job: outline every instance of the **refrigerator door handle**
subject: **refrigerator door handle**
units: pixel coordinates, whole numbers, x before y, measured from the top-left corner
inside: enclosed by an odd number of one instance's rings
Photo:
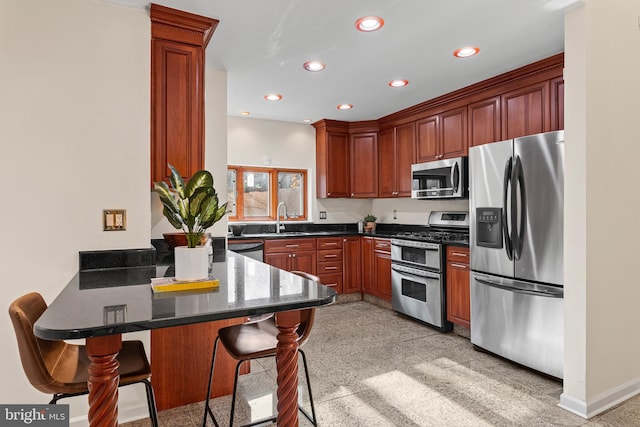
[[[557,289],[546,286],[545,287],[533,285],[526,285],[519,287],[515,287],[509,286],[486,279],[475,277],[475,280],[478,282],[487,286],[522,294],[553,298],[563,298],[563,289]]]
[[[506,252],[509,260],[513,260],[513,252],[511,235],[509,231],[508,216],[513,215],[513,209],[509,210],[507,207],[507,203],[509,187],[511,180],[513,160],[510,156],[505,165],[504,171],[503,192],[503,202],[502,204],[504,212],[502,216],[502,226]],[[513,196],[512,201],[513,203]]]
[[[453,193],[453,194],[457,194],[459,185],[460,178],[459,169],[459,165],[457,161],[456,161],[451,169],[451,173],[450,177]]]
[[[514,196],[518,195],[516,190],[520,189],[520,216],[519,227],[513,227],[514,238],[513,240],[514,246],[514,256],[515,260],[520,260],[524,245],[524,240],[527,220],[526,216],[527,208],[526,204],[527,200],[524,179],[524,175],[522,162],[519,156],[516,156],[515,165],[513,173],[514,181],[513,188],[512,188]],[[511,200],[517,212],[516,197]],[[514,216],[512,219],[515,225],[518,216]]]

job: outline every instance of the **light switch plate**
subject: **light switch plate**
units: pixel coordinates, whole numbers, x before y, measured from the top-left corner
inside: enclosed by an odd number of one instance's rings
[[[126,210],[122,209],[110,209],[106,210],[103,210],[103,221],[104,231],[119,231],[126,230]]]
[[[327,214],[326,211],[319,211],[319,218],[321,219],[325,219],[327,218]]]

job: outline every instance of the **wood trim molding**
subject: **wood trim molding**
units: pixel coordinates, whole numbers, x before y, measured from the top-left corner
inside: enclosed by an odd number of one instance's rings
[[[151,27],[151,37],[155,39],[164,39],[206,48],[219,22],[219,20],[202,16],[163,6],[151,3],[150,7]]]
[[[529,80],[533,83],[562,76],[562,72],[564,65],[564,53],[560,53],[536,62],[510,71],[421,103],[380,118],[377,121],[381,129],[412,121],[422,117],[428,112],[430,114],[439,113],[509,91],[522,86],[525,80]]]

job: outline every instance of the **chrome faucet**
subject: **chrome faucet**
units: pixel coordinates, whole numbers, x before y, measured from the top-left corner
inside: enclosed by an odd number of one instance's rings
[[[280,219],[280,206],[284,207],[284,219],[286,220],[288,217],[286,205],[284,202],[280,202],[277,207],[277,213],[276,211],[277,216],[276,225],[276,233],[280,233],[281,228]],[[284,228],[284,223],[282,226],[283,230]]]

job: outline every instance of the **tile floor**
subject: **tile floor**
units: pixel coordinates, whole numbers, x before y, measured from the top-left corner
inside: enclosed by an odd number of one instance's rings
[[[640,395],[588,421],[556,406],[563,388],[561,383],[519,367],[511,363],[473,349],[469,340],[454,333],[444,334],[388,310],[366,302],[360,301],[333,305],[316,310],[316,320],[312,334],[304,348],[310,366],[312,387],[319,426],[371,427],[376,426],[615,426],[623,427],[640,426]],[[253,362],[251,374],[241,377],[235,419],[237,425],[250,422],[269,414],[275,405],[275,363],[272,358]],[[198,426],[202,424],[203,406],[203,402],[160,412],[159,417],[161,426]],[[221,397],[211,401],[220,426],[228,425],[231,397]],[[300,396],[307,409],[309,404],[302,368],[300,374]],[[147,419],[124,424],[128,427],[149,426]],[[300,426],[311,425],[300,413]]]

